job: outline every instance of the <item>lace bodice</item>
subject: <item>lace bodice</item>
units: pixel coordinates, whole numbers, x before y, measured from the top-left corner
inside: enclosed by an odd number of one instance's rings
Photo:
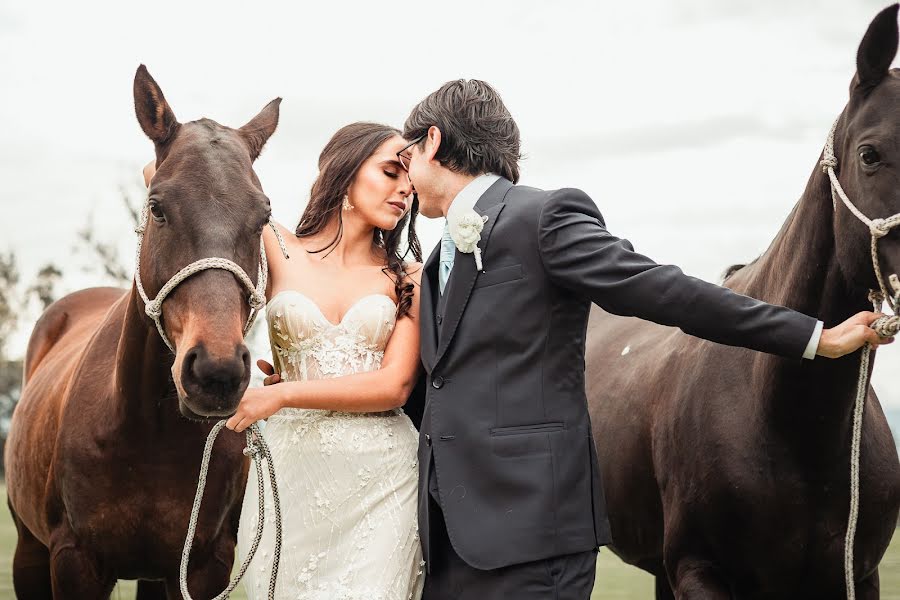
[[[269,445],[282,505],[283,541],[275,596],[297,600],[420,600],[424,576],[421,549],[417,531],[418,432],[401,408],[369,413],[283,407],[268,419],[262,433]],[[275,367],[285,381],[330,378],[378,369],[396,322],[396,306],[389,296],[374,293],[356,300],[338,324],[329,322],[317,305],[300,291],[286,290],[274,295],[267,305],[267,320]],[[264,533],[257,552],[244,578],[249,600],[265,600],[274,549],[274,502],[271,489],[265,489]],[[257,480],[251,476],[247,484],[238,535],[239,559],[247,558],[259,520]]]
[[[284,380],[301,380],[331,378],[380,368],[385,348],[396,322],[396,306],[391,298],[383,294],[370,294],[356,301],[338,324],[331,323],[314,302],[299,291],[285,290],[275,295],[267,305],[269,333],[276,370]]]

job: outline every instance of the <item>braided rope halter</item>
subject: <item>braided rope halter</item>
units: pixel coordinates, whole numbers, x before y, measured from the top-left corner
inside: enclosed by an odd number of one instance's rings
[[[835,172],[838,162],[834,150],[834,137],[839,117],[831,127],[823,152],[823,157],[820,163],[823,171],[829,176],[833,203],[837,206],[836,196],[840,199],[854,215],[868,227],[871,237],[871,256],[874,270],[879,286],[879,290],[870,290],[869,299],[877,313],[886,299],[894,315],[878,318],[871,326],[881,337],[889,337],[897,334],[900,329],[900,313],[897,308],[900,303],[900,283],[896,274],[892,274],[887,278],[894,293],[889,295],[882,273],[877,251],[877,243],[894,228],[900,226],[900,212],[885,219],[869,219],[851,202],[842,188]],[[853,561],[853,548],[858,518],[860,496],[859,483],[859,471],[861,436],[863,411],[868,388],[868,371],[872,345],[865,343],[862,352],[853,419],[850,468],[851,501],[845,540],[844,565],[847,600],[855,600]]]
[[[265,293],[268,269],[263,239],[260,235],[260,248],[259,271],[256,287],[254,286],[244,269],[229,259],[214,257],[200,259],[182,268],[166,282],[152,301],[143,288],[140,272],[140,262],[143,240],[149,216],[150,206],[148,196],[141,213],[140,224],[134,229],[138,237],[135,261],[135,280],[138,291],[145,305],[145,312],[155,323],[161,337],[171,351],[175,354],[175,348],[168,338],[161,323],[163,301],[174,289],[179,284],[190,276],[207,269],[217,268],[229,271],[235,275],[250,292],[249,301],[251,311],[243,330],[243,336],[247,334],[259,312],[266,304]],[[289,257],[282,237],[270,216],[268,223],[275,234],[282,252],[286,259]]]
[[[134,229],[138,237],[135,262],[135,280],[138,291],[145,305],[145,313],[153,320],[162,339],[174,354],[176,350],[165,333],[161,322],[163,302],[176,286],[192,275],[207,269],[222,269],[233,273],[250,292],[248,300],[251,310],[243,330],[243,336],[247,334],[260,310],[266,305],[265,295],[268,268],[263,239],[260,235],[259,273],[255,287],[246,272],[236,263],[228,259],[217,257],[211,257],[198,260],[181,269],[166,282],[154,299],[150,300],[143,287],[140,274],[140,262],[143,240],[149,216],[149,195],[141,213],[140,224]],[[274,600],[280,558],[282,538],[282,517],[274,467],[269,449],[258,425],[254,423],[245,432],[247,445],[243,453],[251,457],[255,464],[259,494],[258,513],[258,524],[251,547],[236,576],[214,600],[226,599],[240,582],[255,554],[262,537],[265,517],[265,498],[263,480],[262,460],[267,462],[269,480],[273,494],[275,517],[275,544],[273,562],[268,591],[268,600]],[[189,558],[198,521],[200,506],[206,483],[213,443],[227,421],[221,420],[214,425],[207,438],[202,459],[197,491],[194,499],[179,571],[181,593],[186,600],[192,600],[188,590],[187,577]],[[289,258],[282,236],[270,216],[268,223],[276,235],[280,248],[285,258]]]

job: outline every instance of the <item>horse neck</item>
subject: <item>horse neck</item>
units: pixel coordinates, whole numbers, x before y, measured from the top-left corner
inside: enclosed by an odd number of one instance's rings
[[[154,326],[148,320],[134,284],[126,300],[124,317],[116,351],[115,370],[112,395],[114,406],[110,413],[118,416],[115,425],[142,432],[165,430],[167,425],[183,420],[177,413],[177,394],[171,376],[173,357]]]
[[[834,208],[828,176],[817,167],[809,179],[806,189],[767,251],[752,264],[738,272],[733,287],[736,291],[772,303],[789,307],[822,320],[826,328],[834,326],[860,311],[872,309],[865,290],[851,288],[842,273],[836,255],[834,232]],[[813,360],[789,360],[762,353],[754,357],[753,377],[759,393],[754,395],[763,413],[769,415],[770,425],[785,428],[785,434],[801,443],[809,443],[812,436],[832,445],[849,435],[858,375],[860,351],[836,360],[818,356]]]

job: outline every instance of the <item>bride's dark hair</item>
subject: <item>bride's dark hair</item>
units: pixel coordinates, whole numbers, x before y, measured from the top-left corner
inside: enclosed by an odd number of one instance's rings
[[[337,131],[321,152],[318,164],[319,174],[312,186],[309,202],[300,219],[295,231],[297,237],[304,237],[321,232],[336,214],[339,225],[336,237],[324,247],[314,252],[332,251],[341,238],[343,232],[342,209],[343,199],[363,163],[387,140],[402,133],[395,128],[375,123],[359,122],[345,126]],[[413,296],[413,284],[407,276],[403,260],[411,253],[416,262],[422,262],[421,247],[415,231],[415,221],[418,211],[418,198],[414,195],[410,209],[392,230],[375,229],[373,233],[373,244],[385,251],[387,259],[385,270],[393,280],[398,301],[397,318],[409,314]],[[400,249],[405,228],[407,232],[405,251]]]

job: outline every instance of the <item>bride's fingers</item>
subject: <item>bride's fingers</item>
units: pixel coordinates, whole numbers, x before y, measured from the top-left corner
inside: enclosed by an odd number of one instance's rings
[[[237,414],[229,418],[226,422],[225,427],[230,430],[235,430],[236,425],[238,424],[241,419]]]
[[[273,365],[269,363],[263,359],[258,359],[257,364],[258,368],[265,374],[270,376],[274,374],[275,372]]]
[[[267,377],[263,380],[264,385],[269,385],[277,383],[281,381],[280,375],[279,374],[275,374]]]

